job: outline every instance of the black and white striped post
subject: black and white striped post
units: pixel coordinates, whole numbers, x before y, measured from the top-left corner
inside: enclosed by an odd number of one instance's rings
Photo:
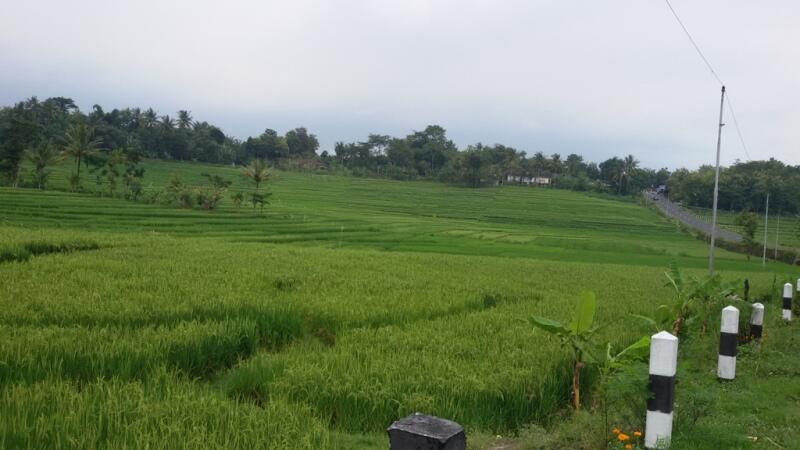
[[[645,448],[668,448],[672,430],[675,377],[677,366],[678,338],[667,332],[663,331],[651,337],[649,368],[649,386],[652,396],[647,402],[647,408],[645,432]]]
[[[719,351],[718,360],[718,378],[725,380],[731,380],[735,379],[736,363],[737,339],[738,333],[739,310],[733,306],[728,306],[722,309]]]
[[[752,339],[760,339],[762,336],[763,327],[764,311],[764,305],[760,303],[756,303],[752,305],[752,309],[750,321],[750,325],[749,334]]]
[[[791,282],[784,285],[783,296],[782,319],[786,321],[791,321],[792,317],[792,295],[793,295]]]

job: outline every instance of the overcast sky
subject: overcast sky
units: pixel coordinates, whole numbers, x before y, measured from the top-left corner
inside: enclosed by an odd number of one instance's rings
[[[318,135],[324,151],[337,141],[361,140],[370,132],[400,136],[433,123],[443,125],[459,146],[477,142],[507,144],[529,153],[579,153],[591,161],[632,152],[648,167],[690,167],[713,162],[720,88],[694,51],[663,0],[288,0],[284,1],[124,0],[0,0],[0,105],[31,97],[70,96],[86,111],[96,102],[108,109],[127,106],[155,107],[162,114],[184,109],[240,138],[274,128],[281,132],[303,125]],[[800,3],[796,0],[751,1],[741,0],[672,0],[674,6],[728,87],[751,159],[777,158],[800,165],[800,141],[797,130],[800,113]],[[723,136],[723,163],[747,159],[729,116]]]

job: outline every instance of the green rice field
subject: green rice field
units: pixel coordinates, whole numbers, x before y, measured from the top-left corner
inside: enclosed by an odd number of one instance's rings
[[[768,247],[774,249],[777,244],[781,248],[789,247],[795,249],[800,248],[800,235],[798,235],[798,231],[800,224],[800,217],[792,215],[782,215],[773,210],[770,213],[767,223],[767,237]],[[736,212],[724,210],[718,210],[718,220],[721,227],[740,233],[743,231],[740,226],[735,225]],[[766,216],[762,213],[758,214],[759,222],[758,228],[755,235],[755,239],[763,245],[764,239],[764,227]],[[711,223],[712,211],[706,208],[688,207],[694,214]]]
[[[269,184],[272,200],[263,212],[225,200],[217,211],[191,210],[66,191],[67,168],[56,169],[48,191],[0,187],[0,448],[388,448],[384,430],[392,421],[416,411],[447,417],[464,425],[475,446],[494,435],[518,437],[532,427],[552,428],[563,422],[569,394],[570,367],[561,343],[528,324],[531,314],[566,320],[580,291],[592,290],[599,300],[600,337],[619,348],[650,332],[629,314],[646,314],[672,296],[663,274],[671,260],[696,275],[705,272],[707,247],[671,222],[638,203],[557,190],[519,187],[471,189],[426,182],[407,182],[276,171]],[[766,268],[737,254],[718,249],[717,266],[726,279],[749,278],[755,293],[770,294],[774,281],[798,274],[791,266],[771,262]],[[234,182],[231,191],[250,189],[234,167],[147,161],[144,185],[151,191],[164,187],[174,172],[190,183],[199,183],[203,172],[220,174]],[[691,442],[690,436],[677,433],[677,442]]]

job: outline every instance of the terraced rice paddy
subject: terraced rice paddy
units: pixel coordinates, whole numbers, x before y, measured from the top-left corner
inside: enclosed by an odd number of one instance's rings
[[[794,248],[800,248],[800,237],[797,233],[800,217],[792,215],[780,215],[776,211],[772,210],[768,219],[767,228],[767,239],[769,248],[774,248],[777,241],[781,248],[789,247]],[[718,220],[722,227],[737,232],[742,233],[742,227],[735,225],[735,218],[737,213],[729,211],[721,210],[718,215]],[[755,236],[755,240],[763,244],[764,240],[764,231],[765,217],[763,212],[758,214],[759,224]],[[712,211],[706,208],[688,207],[694,214],[710,223],[711,221]]]
[[[358,179],[295,173],[277,173],[273,184],[274,202],[263,213],[225,202],[219,211],[186,210],[68,192],[0,189],[0,254],[18,255],[45,242],[50,250],[0,262],[0,448],[260,448],[386,448],[383,430],[392,420],[418,410],[462,422],[471,434],[512,434],[528,424],[549,424],[568,398],[569,371],[561,344],[527,324],[530,314],[566,319],[580,290],[592,290],[599,296],[603,338],[621,346],[647,333],[628,313],[645,313],[671,296],[661,274],[671,259],[698,272],[705,266],[705,244],[681,233],[676,226],[640,205],[562,191],[513,187],[475,190],[430,183]],[[747,276],[756,287],[771,284],[774,270],[788,275],[790,267],[777,265],[766,270],[739,255],[719,251],[718,262],[726,277]],[[148,162],[146,180],[156,190],[173,171],[196,183],[201,172],[221,173],[245,186],[234,168]],[[63,171],[55,173],[54,186],[63,186]]]

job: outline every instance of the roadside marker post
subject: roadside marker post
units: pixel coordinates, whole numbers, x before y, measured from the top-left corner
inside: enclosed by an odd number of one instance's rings
[[[754,303],[752,309],[750,323],[749,335],[754,339],[760,339],[762,336],[763,329],[764,309],[764,305],[760,303]]]
[[[672,431],[675,378],[677,366],[678,338],[667,332],[663,331],[651,336],[649,368],[649,386],[652,396],[647,402],[647,407],[645,433],[645,448],[668,448]]]
[[[786,321],[791,321],[792,317],[792,295],[793,295],[791,282],[784,285],[783,296],[782,319]]]
[[[718,378],[725,380],[735,380],[739,314],[739,310],[733,306],[728,306],[722,309],[718,363]]]

